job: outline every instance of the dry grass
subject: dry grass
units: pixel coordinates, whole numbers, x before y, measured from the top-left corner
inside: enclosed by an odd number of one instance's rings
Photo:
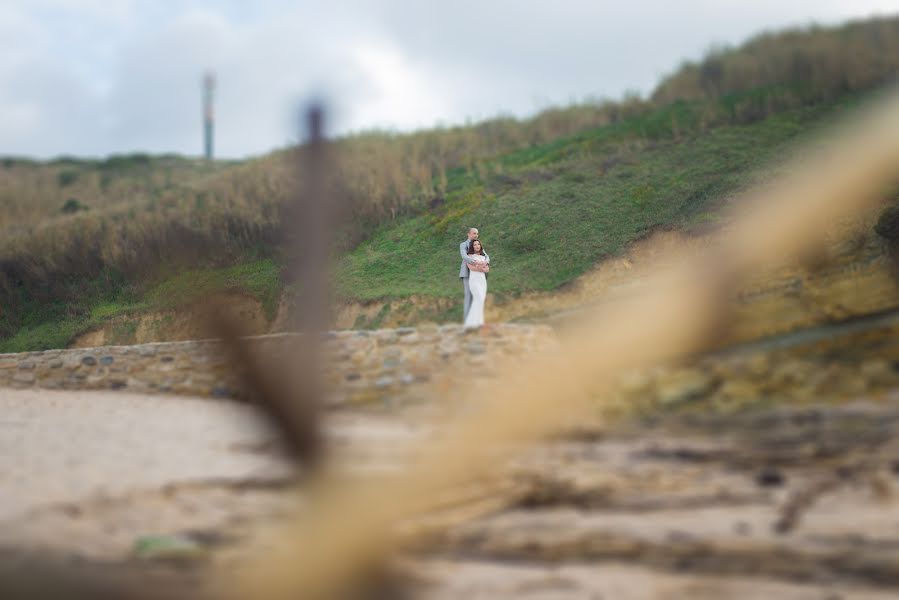
[[[653,102],[660,103],[718,97],[729,94],[741,95],[764,87],[774,92],[763,96],[738,98],[731,110],[765,114],[802,103],[825,100],[853,91],[867,89],[894,80],[899,72],[899,17],[852,22],[837,28],[808,27],[758,35],[737,49],[714,49],[699,63],[685,63],[678,71],[661,82],[652,95]]]

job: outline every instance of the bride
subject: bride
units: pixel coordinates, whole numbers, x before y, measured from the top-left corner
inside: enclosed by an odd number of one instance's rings
[[[464,323],[464,327],[477,327],[484,324],[484,307],[487,289],[486,274],[489,270],[485,253],[479,240],[475,240],[470,243],[468,253],[473,261],[468,264],[469,270],[469,286],[472,297],[469,311]]]

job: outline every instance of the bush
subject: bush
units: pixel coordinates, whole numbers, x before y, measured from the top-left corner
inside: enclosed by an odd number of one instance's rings
[[[79,174],[77,171],[68,170],[58,173],[57,180],[60,187],[64,187],[68,186],[72,184],[78,179]]]
[[[66,214],[73,214],[78,212],[82,210],[88,210],[88,207],[80,202],[77,198],[69,198],[64,204],[61,209],[62,212]]]
[[[152,157],[144,152],[124,155],[114,155],[110,156],[104,161],[99,164],[99,168],[102,170],[114,171],[149,167],[152,163]]]

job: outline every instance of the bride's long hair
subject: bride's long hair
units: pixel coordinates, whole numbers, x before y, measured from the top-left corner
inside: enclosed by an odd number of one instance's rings
[[[476,243],[480,244],[480,251],[478,254],[485,255],[484,247],[480,240],[473,240],[469,245],[467,254],[476,254],[474,250],[474,244]]]

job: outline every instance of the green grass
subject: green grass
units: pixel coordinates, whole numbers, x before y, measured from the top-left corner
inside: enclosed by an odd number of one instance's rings
[[[101,325],[112,318],[142,311],[148,307],[142,303],[104,302],[96,305],[87,311],[74,311],[67,314],[58,306],[44,307],[44,311],[28,313],[26,322],[13,336],[0,340],[0,353],[30,351],[66,347],[74,338],[83,333]]]
[[[0,353],[30,351],[66,347],[78,336],[111,320],[147,312],[178,308],[218,292],[231,292],[249,296],[261,301],[267,320],[274,320],[282,290],[278,266],[269,258],[221,268],[213,267],[183,271],[163,279],[143,294],[123,289],[117,296],[102,298],[87,306],[64,306],[57,304],[41,307],[26,314],[23,326],[11,337],[0,340]],[[134,334],[136,323],[127,320],[117,324],[117,338],[126,339]]]
[[[233,292],[248,295],[257,299],[261,302],[267,318],[271,320],[275,317],[282,288],[279,268],[272,259],[263,259],[222,268],[191,269],[173,275],[149,291],[144,298],[147,305],[157,310],[174,308],[203,299],[211,294],[222,292]]]
[[[30,326],[24,326],[11,337],[0,341],[0,353],[31,351],[66,347],[71,340],[80,333],[88,328],[90,324],[83,319],[66,319],[46,322]]]
[[[680,136],[670,130],[673,115],[684,129],[696,119],[689,104],[678,103],[664,110],[502,156],[486,166],[487,176],[451,172],[447,202],[436,211],[407,217],[377,229],[372,237],[342,259],[336,279],[341,298],[362,301],[397,299],[414,295],[454,298],[459,297],[457,271],[460,260],[456,250],[468,226],[479,226],[483,243],[491,258],[490,291],[500,299],[523,292],[553,290],[573,280],[604,258],[619,254],[632,242],[659,228],[690,227],[716,221],[720,199],[748,185],[789,150],[796,138],[840,107],[831,105],[792,110],[749,125],[719,127],[703,133]],[[668,123],[667,138],[662,123]]]

